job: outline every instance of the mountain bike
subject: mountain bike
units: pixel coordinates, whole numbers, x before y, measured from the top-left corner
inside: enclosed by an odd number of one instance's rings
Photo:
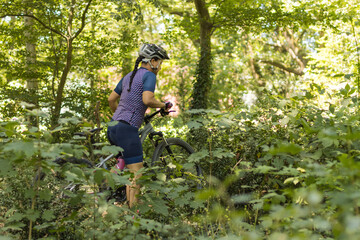
[[[192,189],[196,190],[201,188],[202,170],[198,163],[189,161],[190,154],[194,153],[194,149],[186,142],[179,138],[165,138],[163,132],[154,130],[151,122],[157,114],[164,116],[170,113],[161,109],[149,115],[145,116],[144,121],[145,125],[139,131],[139,135],[142,145],[148,137],[154,148],[150,164],[144,164],[145,167],[151,167],[155,175],[162,174],[163,178],[168,181],[173,181],[181,179],[183,181],[177,181],[177,184],[186,184]],[[78,167],[93,169],[95,171],[99,169],[111,170],[114,165],[114,159],[118,158],[121,154],[121,152],[117,154],[111,154],[99,157],[98,163],[94,165],[90,160],[71,157],[66,159],[62,158],[56,158],[55,163],[61,166],[65,166],[65,171],[72,167],[69,163]],[[114,190],[104,183],[96,189],[100,192],[110,192],[107,197],[107,200],[115,199],[116,202],[122,202],[126,201],[126,185],[116,186]],[[62,197],[66,197],[69,193],[81,190],[87,192],[85,185],[76,181],[71,181],[63,186],[63,190]],[[92,145],[97,144],[93,137],[104,128],[96,128],[88,131],[75,133],[76,136],[86,137]],[[42,173],[36,179],[43,179],[46,175]],[[67,181],[65,177],[64,181]],[[89,188],[95,188],[87,186]]]

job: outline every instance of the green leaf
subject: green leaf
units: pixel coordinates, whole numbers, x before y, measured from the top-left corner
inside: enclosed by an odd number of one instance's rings
[[[24,214],[17,212],[15,212],[10,218],[9,216],[9,221],[18,221],[22,220],[25,216]]]
[[[254,172],[257,173],[267,173],[271,171],[276,170],[276,168],[269,166],[258,166],[258,167],[253,169]]]
[[[16,223],[12,223],[1,228],[2,231],[13,230],[18,231],[22,231],[23,229],[23,227],[27,226],[23,223],[19,222]],[[9,239],[7,238],[5,237],[5,239]]]
[[[177,183],[178,184],[179,184],[185,181],[185,179],[183,178],[175,178],[170,181]]]
[[[238,195],[232,196],[231,198],[234,203],[247,203],[254,199],[253,194],[240,194]]]
[[[351,88],[349,84],[346,84],[345,89],[348,93],[350,89]],[[346,76],[346,75],[345,74],[345,76]]]
[[[340,73],[342,74],[337,74],[331,76],[335,78],[339,77],[342,77],[346,74]]]
[[[66,171],[64,174],[67,180],[71,182],[74,181],[78,180],[78,176],[74,173],[69,171]]]
[[[10,163],[9,159],[0,159],[0,173],[3,175],[9,173],[9,172],[11,169],[11,161]]]
[[[187,110],[186,112],[191,114],[195,114],[204,113],[208,110],[205,109],[193,109],[191,110]]]
[[[332,104],[330,104],[329,107],[329,111],[334,114],[335,110],[335,106]]]
[[[235,156],[236,155],[232,153],[227,150],[220,148],[213,151],[213,156],[217,158],[231,158]]]
[[[46,221],[50,221],[54,219],[55,218],[54,211],[52,210],[45,210],[43,214],[42,213],[42,218],[46,220]]]
[[[96,184],[101,185],[104,178],[104,171],[101,169],[96,169],[94,173],[94,180]]]
[[[131,184],[129,180],[129,179],[128,175],[123,175],[115,174],[113,177],[114,180],[116,185],[127,185]]]
[[[229,119],[224,117],[225,118],[221,118],[218,122],[218,124],[221,128],[222,127],[228,128],[232,126],[235,122]]]
[[[107,125],[110,126],[114,126],[118,124],[120,122],[116,121],[110,121],[112,122],[108,122]]]
[[[322,138],[320,139],[324,148],[326,148],[330,147],[334,144],[334,140],[330,138]]]
[[[282,125],[283,127],[289,123],[290,119],[288,116],[285,116],[284,118],[280,120],[281,127]]]
[[[37,151],[37,150],[34,146],[34,142],[18,141],[17,142],[13,142],[9,143],[4,146],[4,151],[12,151],[16,153],[24,153],[27,158],[28,156],[28,158],[34,155]]]
[[[284,184],[291,183],[295,184],[293,185],[298,185],[296,184],[300,182],[299,181],[298,177],[289,177],[291,178],[287,178],[284,182]]]
[[[157,176],[157,180],[158,179],[161,181],[165,182],[166,180],[166,175],[163,173],[157,173],[156,178]]]
[[[189,203],[190,202],[186,199],[180,198],[181,197],[177,198],[176,197],[175,202],[176,206],[180,207],[184,207],[185,205]]]
[[[102,147],[102,148],[100,153],[105,155],[108,154],[113,154],[117,155],[118,153],[123,151],[124,150],[120,147],[112,145],[111,146],[110,145],[106,146]]]
[[[45,222],[47,223],[42,223],[44,224],[34,226],[34,230],[35,229],[39,231],[50,227],[54,226],[54,223]]]
[[[48,201],[50,200],[52,196],[52,191],[51,193],[50,189],[45,189],[41,191],[39,191],[39,195],[40,199],[42,199]]]
[[[153,202],[153,207],[155,211],[156,212],[165,216],[168,216],[169,215],[168,208],[166,205],[166,202],[164,200],[157,198],[159,199],[154,199]]]
[[[209,189],[203,190],[199,192],[196,194],[196,198],[200,200],[208,200],[210,198],[217,196],[217,191],[215,189],[211,188]]]
[[[209,157],[209,151],[205,149],[202,150],[197,152],[196,152],[190,155],[188,161],[191,162],[198,162],[203,159],[207,157]]]
[[[4,127],[5,133],[7,137],[11,137],[17,133],[16,130],[16,126],[20,125],[19,124],[19,122],[9,121],[10,122],[6,122]]]
[[[308,99],[310,99],[314,98],[314,94],[313,96],[310,92],[307,91],[305,95],[305,97]]]
[[[345,80],[346,79],[349,79],[353,76],[355,75],[352,73],[350,74],[348,74],[344,75]],[[346,90],[350,89],[350,85],[349,88]],[[348,84],[347,85],[348,87]]]
[[[34,104],[25,102],[20,102],[20,106],[21,106],[25,108],[32,108],[36,107]]]
[[[274,148],[272,148],[269,152],[274,155],[281,153],[289,153],[293,155],[298,154],[302,149],[299,145],[292,143],[280,143],[278,147]]]
[[[278,193],[273,192],[271,193],[266,194],[261,198],[264,199],[272,199],[273,202],[285,202],[286,200],[285,196],[277,194]]]
[[[70,170],[71,172],[76,174],[79,178],[84,178],[85,176],[84,172],[78,167],[73,166]]]
[[[140,219],[140,225],[142,229],[144,229],[148,231],[159,230],[162,226],[162,224],[153,220],[149,219],[142,219],[144,218]]]
[[[40,212],[38,210],[34,210],[30,209],[26,211],[26,216],[25,214],[26,218],[27,218],[32,221],[36,221],[40,216]]]
[[[322,154],[322,150],[320,149],[318,150],[314,153],[310,155],[310,159],[311,158],[315,160],[319,160],[321,158]]]
[[[25,195],[27,198],[31,198],[35,196],[36,194],[36,192],[32,189],[27,189],[23,192],[25,192]]]
[[[106,172],[105,174],[105,178],[108,185],[113,189],[115,189],[115,181],[113,177],[115,175],[109,172]]]
[[[39,109],[34,109],[29,111],[28,111],[27,115],[35,116],[38,117],[48,118],[49,116],[49,114]]]
[[[301,118],[300,121],[300,122],[303,126],[307,134],[308,133],[312,133],[313,132],[310,126],[305,119]]]
[[[191,129],[197,129],[202,127],[203,125],[201,122],[194,120],[189,122],[188,121],[187,126]]]

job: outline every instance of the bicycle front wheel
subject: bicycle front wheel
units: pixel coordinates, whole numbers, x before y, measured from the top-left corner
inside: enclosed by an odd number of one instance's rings
[[[194,149],[186,142],[180,139],[176,138],[169,138],[159,144],[156,148],[152,160],[152,165],[153,167],[157,166],[160,167],[156,170],[157,174],[162,173],[162,177],[167,181],[172,181],[178,184],[182,184],[187,185],[191,188],[190,190],[201,189],[201,183],[202,171],[200,167],[197,163],[189,161],[189,156],[194,153]]]

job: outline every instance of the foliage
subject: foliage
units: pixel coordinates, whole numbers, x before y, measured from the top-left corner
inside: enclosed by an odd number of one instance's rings
[[[355,110],[358,106],[353,100],[351,87],[341,90],[343,100],[349,99],[346,105],[323,109],[316,104],[314,95],[300,95],[287,99],[274,95],[269,95],[259,99],[258,106],[249,111],[241,110],[225,113],[215,110],[191,110],[202,117],[188,122],[187,129],[205,127],[208,133],[206,147],[192,155],[189,161],[201,161],[206,174],[208,186],[196,194],[175,181],[164,181],[164,176],[155,174],[156,169],[145,169],[141,180],[142,190],[140,212],[106,201],[102,195],[93,195],[80,192],[69,194],[66,199],[60,198],[59,185],[63,181],[50,172],[62,172],[65,179],[78,181],[87,186],[93,186],[94,182],[100,183],[105,179],[111,184],[127,183],[128,175],[116,176],[107,171],[90,171],[82,167],[60,168],[51,161],[62,153],[70,156],[89,156],[89,149],[75,143],[49,144],[48,140],[52,133],[48,131],[41,131],[17,122],[3,122],[1,126],[2,132],[1,155],[2,215],[3,233],[12,237],[24,237],[29,235],[28,228],[32,227],[32,236],[38,238],[44,236],[63,237],[71,235],[82,238],[105,237],[110,239],[127,238],[194,238],[207,237],[211,238],[232,237],[247,239],[274,239],[280,236],[293,239],[316,238],[354,238],[358,235],[359,203],[358,198],[359,174],[358,170],[360,122]],[[40,166],[49,176],[46,181],[41,181],[34,185],[34,176]],[[327,93],[320,91],[318,97]],[[45,113],[37,112],[38,117]]]

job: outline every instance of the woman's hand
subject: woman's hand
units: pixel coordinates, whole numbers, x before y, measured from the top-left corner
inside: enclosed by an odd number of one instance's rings
[[[164,106],[165,111],[169,110],[173,105],[170,101],[166,101],[168,102],[165,102],[165,108]]]

